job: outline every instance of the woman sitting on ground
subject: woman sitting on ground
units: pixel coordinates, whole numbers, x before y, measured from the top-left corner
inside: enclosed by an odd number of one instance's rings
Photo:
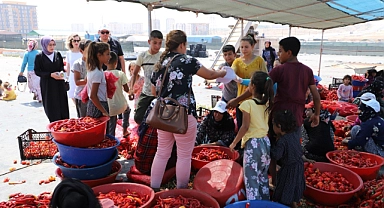
[[[223,101],[217,101],[216,105],[204,119],[198,128],[198,131],[196,141],[196,145],[206,144],[210,144],[228,147],[233,141],[236,135],[235,132],[235,124],[233,119],[227,111],[226,108],[226,103]]]
[[[318,126],[314,127],[311,126],[310,118],[314,112],[314,106],[309,106],[306,110],[306,118],[304,121],[302,131],[302,136],[303,142],[302,140],[303,156],[303,160],[311,162],[313,161],[320,162],[328,162],[328,159],[326,157],[326,153],[334,150],[334,134],[335,128],[332,123],[330,119],[331,114],[326,110],[320,110],[320,121]]]
[[[346,138],[342,142],[343,144],[348,145],[348,149],[354,149],[367,152],[378,155],[384,157],[384,120],[379,115],[380,109],[380,105],[376,98],[374,94],[366,92],[360,99],[361,101],[359,108],[360,112],[358,116],[362,124],[353,126],[351,130],[351,137]]]

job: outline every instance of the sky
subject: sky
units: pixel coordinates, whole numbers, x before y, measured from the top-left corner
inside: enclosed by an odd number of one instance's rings
[[[148,11],[143,5],[136,3],[109,1],[94,1],[88,2],[85,0],[9,0],[12,1],[16,1],[25,2],[29,5],[37,5],[38,27],[42,30],[51,30],[55,29],[60,30],[70,29],[71,23],[83,23],[86,25],[93,23],[95,27],[112,22],[137,23],[143,23],[146,29],[148,22]],[[215,28],[226,28],[236,21],[232,18],[222,18],[217,15],[209,15],[199,14],[197,18],[193,12],[179,12],[179,11],[162,8],[153,10],[152,15],[152,19],[160,19],[160,26],[165,28],[165,22],[166,18],[174,18],[176,22],[182,22],[189,23],[193,22],[200,23],[210,23],[215,22],[215,24],[209,26]]]

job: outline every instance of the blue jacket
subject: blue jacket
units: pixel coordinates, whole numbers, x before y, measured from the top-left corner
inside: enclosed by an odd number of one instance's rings
[[[27,65],[28,64],[27,70],[29,71],[33,71],[34,69],[34,64],[36,55],[40,52],[37,50],[32,50],[34,51],[26,52],[24,55],[23,61],[21,65],[21,70],[20,72],[24,73],[25,69],[25,68]]]
[[[376,116],[376,117],[369,119],[366,121],[361,123],[360,128],[361,126],[361,130],[357,133],[356,138],[349,141],[348,143],[348,147],[349,149],[353,149],[354,147],[359,146],[364,147],[369,138],[372,138],[376,144],[381,146],[384,147],[384,120],[380,116]]]

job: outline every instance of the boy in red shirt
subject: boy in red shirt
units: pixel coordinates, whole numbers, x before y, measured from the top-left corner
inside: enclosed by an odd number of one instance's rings
[[[295,37],[287,37],[279,41],[279,59],[282,64],[274,68],[269,74],[274,83],[277,83],[277,91],[274,100],[274,104],[271,112],[271,116],[275,112],[281,110],[289,110],[294,113],[297,123],[297,135],[295,138],[299,140],[301,137],[301,127],[303,123],[303,113],[305,109],[306,94],[308,87],[312,93],[315,111],[314,113],[310,118],[311,126],[314,127],[319,124],[320,106],[320,96],[317,90],[315,83],[312,69],[298,61],[297,56],[300,49],[300,41]],[[271,143],[271,148],[273,148],[275,140],[275,135],[272,126],[273,126],[271,121],[269,122],[270,129],[269,136]],[[276,168],[276,161],[271,161],[270,168],[270,172],[273,178],[272,182],[274,185]]]

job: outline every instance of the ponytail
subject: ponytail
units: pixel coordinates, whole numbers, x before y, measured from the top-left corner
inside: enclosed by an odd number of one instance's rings
[[[274,91],[273,90],[273,80],[269,77],[267,73],[261,71],[257,71],[252,75],[251,82],[255,87],[255,91],[254,94],[257,95],[261,95],[261,100],[260,102],[256,100],[255,100],[258,105],[267,105],[267,107],[266,111],[270,112],[273,106]]]
[[[87,68],[89,71],[93,71],[98,65],[99,67],[99,62],[97,58],[97,51],[96,42],[93,42],[89,44],[87,54],[86,62]]]
[[[255,39],[253,34],[249,33],[241,39],[241,41],[245,41],[249,42],[251,46],[253,46],[257,43],[256,39]]]
[[[103,63],[100,63],[100,62],[97,55],[99,54],[103,54],[105,51],[110,50],[109,44],[108,43],[100,42],[93,42],[89,44],[88,49],[86,62],[87,68],[89,71],[93,71],[95,68],[99,68],[101,67]]]
[[[165,50],[161,55],[158,63],[156,63],[154,71],[158,71],[162,68],[162,64],[164,61],[168,53],[175,50],[179,47],[179,45],[187,42],[187,38],[186,33],[180,30],[173,30],[169,32],[166,37]]]

